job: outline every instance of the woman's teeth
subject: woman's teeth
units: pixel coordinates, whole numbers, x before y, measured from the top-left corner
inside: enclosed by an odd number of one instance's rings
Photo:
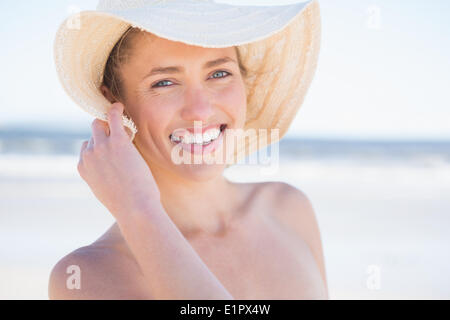
[[[223,125],[219,128],[221,129],[217,128],[210,129],[206,131],[202,134],[193,134],[189,132],[186,132],[184,136],[180,137],[177,137],[172,134],[171,133],[170,140],[176,143],[181,142],[185,144],[190,144],[205,145],[218,138],[222,130],[225,129],[226,125]]]

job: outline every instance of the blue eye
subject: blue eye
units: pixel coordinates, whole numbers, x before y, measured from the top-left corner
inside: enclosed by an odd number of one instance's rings
[[[213,76],[216,74],[221,73],[225,73],[228,75],[220,77],[218,78],[224,78],[228,76],[229,75],[231,74],[226,71],[218,71],[214,73]],[[218,77],[214,77],[212,78],[216,78]]]
[[[156,83],[156,84],[151,87],[153,88],[164,87],[168,87],[166,86],[159,86],[158,84],[166,82],[172,82],[168,80],[163,80]]]
[[[220,70],[222,71],[217,71],[212,75],[213,79],[222,78],[224,78],[232,74],[226,71]],[[170,85],[158,85],[165,82],[172,82],[169,80],[163,80],[156,83],[156,84],[151,87],[153,88],[166,87],[170,87]],[[215,77],[213,76],[221,73],[225,73],[227,75],[223,76]]]

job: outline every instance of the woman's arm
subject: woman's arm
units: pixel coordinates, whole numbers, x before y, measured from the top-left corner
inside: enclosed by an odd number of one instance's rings
[[[125,107],[120,103],[114,103],[108,112],[108,123],[95,119],[92,125],[92,137],[82,145],[78,170],[95,195],[115,218],[122,233],[141,269],[150,293],[155,299],[232,299],[232,297],[196,253],[164,210],[160,200],[160,191],[147,164],[133,144],[131,143],[122,123],[122,114]]]
[[[133,212],[129,212],[122,214],[113,214],[118,217],[117,222],[122,234],[134,255],[140,266],[148,288],[155,299],[234,299],[231,295],[208,268],[166,213],[158,202],[153,205],[146,205],[139,207]]]

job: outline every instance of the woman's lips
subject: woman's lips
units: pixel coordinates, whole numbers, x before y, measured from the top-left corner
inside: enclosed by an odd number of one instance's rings
[[[200,133],[202,134],[206,132],[207,130],[215,128],[221,129],[222,126],[227,124],[214,124],[202,128],[200,132],[198,132],[195,131],[195,129],[197,129],[197,131],[199,131],[198,128],[188,128],[183,129],[192,133]]]
[[[227,126],[226,124],[222,124],[221,126],[220,124],[220,131],[221,131],[219,135],[216,139],[205,145],[191,144],[187,144],[180,142],[175,142],[171,140],[174,145],[180,144],[184,151],[185,150],[193,154],[206,154],[211,153],[219,147],[220,147],[223,142],[223,136]]]
[[[216,139],[212,141],[208,144],[207,145],[187,144],[180,142],[183,149],[192,153],[193,154],[206,154],[211,153],[218,148],[222,144],[223,140],[223,135],[225,130],[223,130]]]
[[[184,135],[188,133],[185,131],[189,131],[192,134],[198,134],[200,133],[198,129],[196,128],[188,128],[184,129],[177,129],[172,133],[169,136],[169,138],[172,142],[172,135],[173,135],[178,138],[180,138],[184,136]],[[218,128],[221,132],[222,131],[226,128],[227,124],[223,123],[224,124],[218,124],[212,125],[202,128],[201,132],[202,136],[206,131],[214,128]],[[193,129],[197,129],[198,130],[197,132]],[[180,142],[176,142],[174,143],[178,143]]]

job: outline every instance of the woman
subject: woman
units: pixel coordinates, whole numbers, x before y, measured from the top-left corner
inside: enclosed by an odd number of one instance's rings
[[[237,150],[227,150],[228,132],[249,127],[256,104],[260,105],[259,114],[275,107],[268,94],[270,83],[292,103],[304,96],[314,59],[297,68],[297,84],[282,85],[286,72],[273,72],[276,65],[288,67],[275,59],[279,54],[266,55],[256,64],[254,48],[277,48],[274,41],[284,41],[295,34],[296,23],[301,24],[309,17],[318,17],[318,8],[315,2],[279,7],[238,7],[206,1],[147,1],[146,8],[177,21],[185,30],[178,30],[179,38],[173,36],[178,23],[165,28],[167,35],[157,32],[158,25],[148,26],[150,20],[141,21],[138,14],[129,17],[130,1],[116,2],[102,1],[97,9],[108,13],[96,27],[89,24],[88,14],[81,16],[81,29],[57,34],[56,57],[57,66],[68,65],[78,59],[80,69],[84,68],[82,59],[59,51],[78,41],[80,49],[84,34],[91,34],[101,25],[106,25],[109,31],[122,34],[108,51],[107,59],[92,48],[86,54],[78,52],[78,57],[90,56],[84,81],[95,77],[89,71],[96,65],[94,57],[105,67],[93,90],[80,80],[81,76],[58,67],[60,78],[67,91],[82,107],[98,118],[92,123],[92,138],[82,144],[78,172],[116,221],[102,236],[90,245],[80,248],[63,257],[51,271],[48,296],[52,299],[324,299],[328,297],[323,255],[319,232],[311,203],[303,192],[285,183],[277,182],[255,183],[232,183],[221,174],[228,164],[223,161],[194,163],[175,163],[173,149],[182,145],[184,151],[203,155],[221,152],[221,157]],[[280,31],[270,38],[241,45],[210,44],[220,36],[203,31],[201,40],[192,40],[185,27],[196,22],[187,22],[183,26],[174,15],[173,8],[186,17],[196,12],[226,15],[226,10],[239,9],[246,21],[260,10],[275,15],[275,9],[294,14],[298,22],[286,24],[293,19],[286,13]],[[195,121],[200,121],[200,134],[209,128],[211,135],[206,141],[189,140],[190,134],[196,131]],[[79,287],[68,287],[68,269],[75,265],[80,272]],[[298,107],[288,104],[279,107],[285,113],[290,113],[289,122]],[[255,116],[253,124],[258,128],[267,128],[262,119]],[[263,90],[266,101],[256,103],[258,90]],[[285,121],[280,127],[283,134],[289,124]],[[310,52],[305,50],[297,53],[309,58]],[[98,39],[109,38],[99,30]],[[250,83],[248,71],[257,76]],[[270,36],[275,30],[271,27],[265,31]],[[276,77],[262,82],[267,74]],[[271,64],[273,69],[268,73],[265,68]],[[87,104],[94,93],[98,96]],[[240,54],[247,49],[244,59]]]

